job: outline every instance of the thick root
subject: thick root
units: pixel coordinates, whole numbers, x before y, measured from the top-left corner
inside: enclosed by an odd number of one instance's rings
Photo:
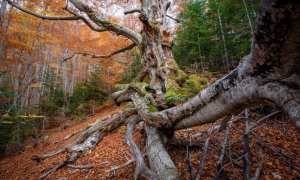
[[[151,167],[156,173],[160,179],[168,180],[171,179],[173,180],[180,179],[179,176],[177,169],[171,158],[167,152],[163,144],[159,133],[157,129],[149,126],[146,126],[147,140],[147,152],[149,160]]]
[[[153,180],[158,179],[154,172],[149,169],[146,165],[143,158],[142,154],[139,149],[137,145],[135,144],[133,139],[134,127],[141,119],[137,116],[134,116],[130,119],[129,120],[127,126],[126,138],[126,142],[129,147],[131,151],[134,155],[136,163],[136,167],[134,175],[134,179],[138,179],[138,177],[140,174],[145,178]]]

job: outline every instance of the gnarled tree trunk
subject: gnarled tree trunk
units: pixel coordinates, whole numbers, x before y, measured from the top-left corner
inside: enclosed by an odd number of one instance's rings
[[[170,34],[170,31],[166,23],[167,13],[169,6],[170,6],[169,1],[163,0],[142,0],[142,6],[139,17],[143,24],[142,41],[140,46],[140,50],[142,57],[142,63],[144,64],[150,78],[150,86],[155,90],[155,94],[158,98],[162,99],[165,93],[168,86],[170,73],[179,70],[178,66],[173,57],[172,52],[173,39]]]

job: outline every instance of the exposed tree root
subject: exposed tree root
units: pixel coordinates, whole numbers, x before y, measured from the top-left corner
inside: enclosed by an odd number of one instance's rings
[[[137,179],[140,174],[144,177],[148,179],[158,179],[154,172],[149,169],[146,165],[143,158],[142,154],[139,149],[137,145],[135,144],[133,139],[134,127],[139,121],[141,121],[138,116],[134,116],[130,119],[129,120],[127,125],[126,142],[127,144],[134,155],[135,157],[136,167],[134,175],[134,179]]]
[[[146,126],[147,140],[147,152],[149,160],[151,167],[156,173],[160,179],[179,179],[179,175],[177,171],[177,169],[171,158],[167,152],[162,142],[161,138],[157,129],[149,126]]]
[[[179,179],[179,175],[175,166],[172,160],[166,150],[162,141],[161,136],[161,135],[157,129],[148,125],[145,125],[145,128],[147,136],[147,152],[150,165],[157,175],[159,179]],[[131,94],[131,98],[135,105],[138,109],[138,113],[143,120],[143,114],[147,112],[148,110],[148,106],[146,100],[145,100],[136,92],[135,92]]]

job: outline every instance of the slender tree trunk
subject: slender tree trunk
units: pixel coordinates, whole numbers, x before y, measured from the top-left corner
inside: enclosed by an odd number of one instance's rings
[[[197,39],[198,37],[198,45],[199,57],[201,65],[201,69],[203,73],[204,71],[204,64],[201,54],[201,45],[200,36],[198,32],[197,36],[198,34]]]
[[[68,71],[68,65],[67,61],[63,61],[63,58],[64,60],[66,56],[67,58],[68,50],[66,49],[63,50],[63,55],[61,56],[63,56],[61,64],[62,70],[62,80],[61,78],[62,83],[62,87],[64,102],[64,108],[67,108],[67,99],[69,82]]]
[[[6,6],[7,8],[7,1],[6,0],[2,0],[1,6],[0,9],[0,29],[2,29],[2,25],[4,21]]]
[[[76,83],[76,75],[77,61],[78,57],[75,57],[72,62],[72,68],[71,79],[69,87],[70,87],[69,90],[69,94],[71,95],[73,94]]]
[[[5,26],[4,31],[2,35],[0,47],[0,59],[2,59],[3,53],[3,52],[5,49],[5,43],[7,34],[10,24],[12,16],[13,15],[9,14],[6,25]],[[1,22],[0,27],[1,29],[2,27],[2,23],[4,22]],[[3,56],[3,60],[5,59]],[[7,1],[2,1],[5,2]],[[1,19],[1,15],[0,17]]]
[[[223,44],[224,50],[225,55],[224,53],[225,63],[226,61],[225,65],[226,64],[225,66],[227,67],[225,67],[228,72],[229,68],[228,55],[228,53],[226,43],[225,37],[224,33],[223,26],[220,14],[219,9],[217,9],[218,19],[221,33],[222,37]]]
[[[251,20],[250,15],[248,11],[247,4],[246,5],[246,0],[243,0],[243,2],[246,12],[248,20],[249,25],[251,30],[251,35],[254,34],[254,33]]]

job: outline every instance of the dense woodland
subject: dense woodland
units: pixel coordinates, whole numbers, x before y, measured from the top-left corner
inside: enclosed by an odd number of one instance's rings
[[[4,179],[37,178],[95,179],[99,178],[138,179],[300,179],[300,133],[300,61],[299,56],[300,22],[300,7],[298,1],[264,0],[127,0],[91,1],[81,0],[55,1],[39,0],[0,0],[0,154],[1,158],[0,169]],[[2,170],[9,161],[21,161],[28,165],[19,165],[14,176]],[[111,156],[108,165],[99,165],[107,156]]]

